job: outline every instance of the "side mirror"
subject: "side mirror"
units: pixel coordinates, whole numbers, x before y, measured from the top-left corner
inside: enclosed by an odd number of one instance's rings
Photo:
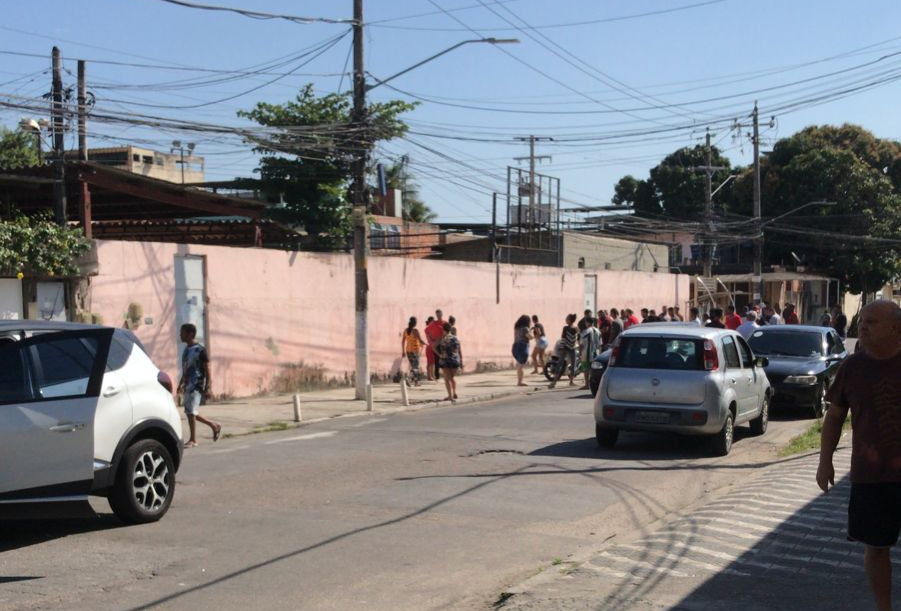
[[[763,368],[768,366],[769,365],[769,361],[767,357],[763,356],[758,356],[755,358],[755,362],[756,366]]]

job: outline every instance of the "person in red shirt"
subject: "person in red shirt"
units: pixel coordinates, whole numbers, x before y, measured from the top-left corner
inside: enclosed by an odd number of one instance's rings
[[[441,310],[436,310],[436,319],[429,323],[425,329],[425,333],[428,344],[426,348],[428,368],[428,380],[437,380],[440,376],[437,355],[437,345],[444,335],[443,324],[444,326],[443,314]]]
[[[727,307],[725,319],[723,321],[727,329],[735,330],[741,325],[743,321],[741,317],[737,314],[734,305],[730,305]]]
[[[827,395],[829,407],[822,425],[820,457],[816,478],[818,486],[826,493],[835,483],[833,456],[842,434],[842,426],[850,411],[853,418],[850,479],[851,483],[847,536],[864,544],[864,565],[879,611],[891,611],[892,583],[891,549],[897,542],[901,528],[901,374],[901,308],[892,301],[878,300],[867,305],[860,313],[858,342],[862,349],[846,359],[839,369]]]
[[[623,310],[624,326],[625,330],[629,328],[633,325],[639,324],[641,322],[631,309],[627,308]]]
[[[784,311],[783,316],[784,324],[792,324],[796,325],[800,324],[799,316],[796,311],[796,306],[790,303],[786,305],[785,313]]]

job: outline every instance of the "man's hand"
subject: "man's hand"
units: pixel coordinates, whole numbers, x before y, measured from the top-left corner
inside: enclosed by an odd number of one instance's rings
[[[827,459],[824,458],[820,460],[816,475],[816,480],[818,485],[823,492],[828,492],[830,484],[834,487],[835,483],[834,478],[834,467],[831,458]]]

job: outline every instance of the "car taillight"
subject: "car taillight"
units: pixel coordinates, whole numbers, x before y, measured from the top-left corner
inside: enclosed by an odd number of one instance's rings
[[[158,381],[168,392],[173,393],[173,386],[171,378],[164,371],[160,371],[157,376]]]
[[[618,336],[614,341],[610,358],[609,357],[608,367],[614,366],[618,357],[620,353],[620,339]]]
[[[714,342],[711,340],[704,340],[704,369],[708,371],[716,371],[718,368],[718,354]]]

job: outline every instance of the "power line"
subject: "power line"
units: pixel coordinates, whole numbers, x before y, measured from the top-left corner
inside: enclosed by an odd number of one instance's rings
[[[352,19],[339,19],[316,17],[304,17],[281,14],[267,13],[245,9],[193,3],[182,0],[157,0],[164,2],[183,7],[194,9],[235,13],[250,18],[262,20],[269,20],[278,19],[300,24],[322,23],[335,24],[353,24],[356,22]]]

